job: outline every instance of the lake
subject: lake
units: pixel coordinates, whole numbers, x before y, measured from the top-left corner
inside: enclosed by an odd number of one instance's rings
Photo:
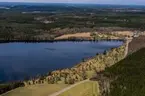
[[[6,43],[0,44],[0,80],[3,81],[23,80],[26,77],[31,76],[35,76],[39,74],[45,74],[49,72],[57,69],[68,68],[75,66],[77,64],[82,61],[83,58],[88,58],[96,55],[96,53],[102,53],[106,50],[108,50],[111,48],[119,47],[119,46],[123,44],[123,42],[119,41],[107,41],[91,42],[87,41],[81,42],[71,42],[67,41],[69,42],[64,42],[44,43]]]

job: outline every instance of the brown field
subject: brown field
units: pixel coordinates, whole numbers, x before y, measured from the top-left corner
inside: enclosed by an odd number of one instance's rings
[[[55,38],[55,40],[66,39],[68,39],[70,37],[83,38],[91,38],[90,33],[88,32],[84,33],[69,34],[60,36]]]
[[[55,38],[55,40],[66,39],[71,38],[69,37],[83,38],[91,38],[90,33],[92,32],[84,32],[86,33],[81,33],[69,34],[60,36]],[[128,36],[132,37],[134,33],[135,32],[129,31],[115,31],[111,33],[113,34],[117,34],[118,36],[118,34],[122,36]],[[117,37],[113,37],[113,39],[119,39]],[[98,33],[102,33],[100,32],[95,32]]]
[[[129,49],[128,50],[129,54],[130,54],[144,47],[145,47],[145,36],[138,36],[140,37],[133,38],[133,39],[129,44]]]

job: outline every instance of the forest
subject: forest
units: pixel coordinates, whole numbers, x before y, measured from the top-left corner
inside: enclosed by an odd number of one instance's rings
[[[96,5],[66,4],[38,4],[31,5],[27,4],[15,5],[11,6],[7,4],[0,9],[0,41],[4,42],[5,41],[41,41],[54,40],[54,38],[60,36],[64,34],[76,33],[81,32],[92,32],[99,31],[104,32],[102,31],[122,30],[133,30],[144,31],[145,27],[144,28],[145,21],[144,16],[145,18],[145,8],[142,6],[123,6],[107,5],[109,6],[101,5]]]
[[[144,70],[145,66],[144,62],[145,60],[145,48],[143,48],[138,51],[128,56],[128,57],[121,61],[111,67],[106,69],[103,74],[105,75],[103,76],[105,76],[111,80],[113,80],[114,81],[110,82],[110,89],[108,94],[107,92],[105,96],[144,96],[145,92],[144,89],[145,89],[144,85],[145,83],[144,78],[145,78],[144,74],[145,68]]]

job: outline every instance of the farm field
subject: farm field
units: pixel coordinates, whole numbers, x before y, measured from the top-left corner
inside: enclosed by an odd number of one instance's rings
[[[32,85],[25,87],[21,87],[13,90],[2,95],[0,95],[1,96],[48,96],[48,95],[58,91],[70,85],[64,84],[40,84],[38,85]]]

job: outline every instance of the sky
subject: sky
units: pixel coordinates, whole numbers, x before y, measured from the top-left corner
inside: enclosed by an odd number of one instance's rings
[[[121,4],[125,5],[123,4],[128,5],[145,5],[145,0],[0,0],[0,2],[35,2],[40,3],[38,2],[46,3],[44,2],[51,3],[87,3],[88,5],[88,3],[103,4],[119,4],[123,5]]]

